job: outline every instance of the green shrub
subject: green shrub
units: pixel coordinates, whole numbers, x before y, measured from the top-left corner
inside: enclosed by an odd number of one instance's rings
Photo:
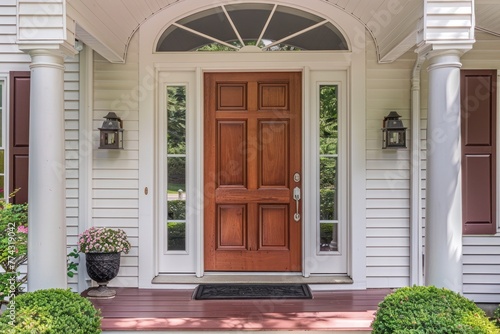
[[[386,297],[380,304],[373,325],[373,334],[392,333],[406,333],[453,334],[457,333],[480,334],[499,333],[495,327],[487,318],[483,310],[466,298],[450,290],[433,287],[414,286],[401,288]]]
[[[167,224],[168,230],[168,250],[186,250],[186,232],[185,223],[181,222],[170,222]]]
[[[184,200],[169,200],[167,203],[168,220],[182,220],[186,219],[186,201]]]
[[[495,310],[493,314],[493,322],[495,323],[496,327],[500,328],[500,304]]]
[[[99,313],[88,300],[68,290],[60,289],[49,289],[30,292],[16,296],[8,305],[6,311],[4,311],[0,317],[0,332],[8,334],[65,334],[69,333],[78,334],[94,334],[101,333],[100,327],[101,323],[101,319]]]
[[[0,266],[3,272],[0,275],[0,305],[7,304],[10,297],[17,295],[23,291],[22,285],[27,282],[27,275],[20,273],[19,267],[27,261],[28,217],[28,211],[27,204],[17,204],[7,203],[3,200],[0,200]]]
[[[335,218],[334,211],[336,210],[335,203],[335,190],[330,188],[320,189],[320,219],[323,220],[335,220],[336,216]]]

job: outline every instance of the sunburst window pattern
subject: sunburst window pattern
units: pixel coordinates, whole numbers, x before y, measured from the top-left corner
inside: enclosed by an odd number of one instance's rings
[[[347,42],[338,29],[327,20],[315,15],[296,9],[284,6],[268,4],[255,4],[243,4],[225,5],[202,11],[184,18],[174,23],[164,31],[157,45],[157,52],[208,51],[281,51],[310,50],[347,50]]]

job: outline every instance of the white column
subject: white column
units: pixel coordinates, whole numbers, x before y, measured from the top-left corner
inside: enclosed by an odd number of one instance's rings
[[[64,140],[64,61],[62,53],[45,50],[33,50],[30,53],[32,61],[30,66],[31,72],[30,133],[28,218],[29,218],[28,248],[28,291],[50,288],[67,288],[65,201],[65,169]]]
[[[462,292],[462,216],[461,193],[461,152],[460,129],[460,51],[442,51],[429,54],[430,64],[428,68],[429,76],[428,120],[427,133],[427,191],[425,246],[425,284],[448,288],[457,292]]]

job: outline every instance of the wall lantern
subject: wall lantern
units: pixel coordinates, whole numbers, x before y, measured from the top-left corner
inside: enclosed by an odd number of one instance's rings
[[[113,112],[109,112],[106,116],[101,128],[99,128],[100,134],[100,144],[99,149],[123,149],[123,121]]]
[[[406,148],[406,127],[404,127],[403,122],[398,118],[402,117],[395,111],[392,111],[384,118],[382,131],[383,133],[383,140],[382,147],[383,149],[392,148]]]

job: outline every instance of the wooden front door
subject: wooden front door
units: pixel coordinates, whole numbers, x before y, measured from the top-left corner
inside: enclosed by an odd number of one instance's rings
[[[205,271],[301,271],[301,204],[294,200],[294,195],[301,187],[301,72],[281,73],[206,73],[204,79],[204,156],[204,188],[205,208],[204,215]]]

